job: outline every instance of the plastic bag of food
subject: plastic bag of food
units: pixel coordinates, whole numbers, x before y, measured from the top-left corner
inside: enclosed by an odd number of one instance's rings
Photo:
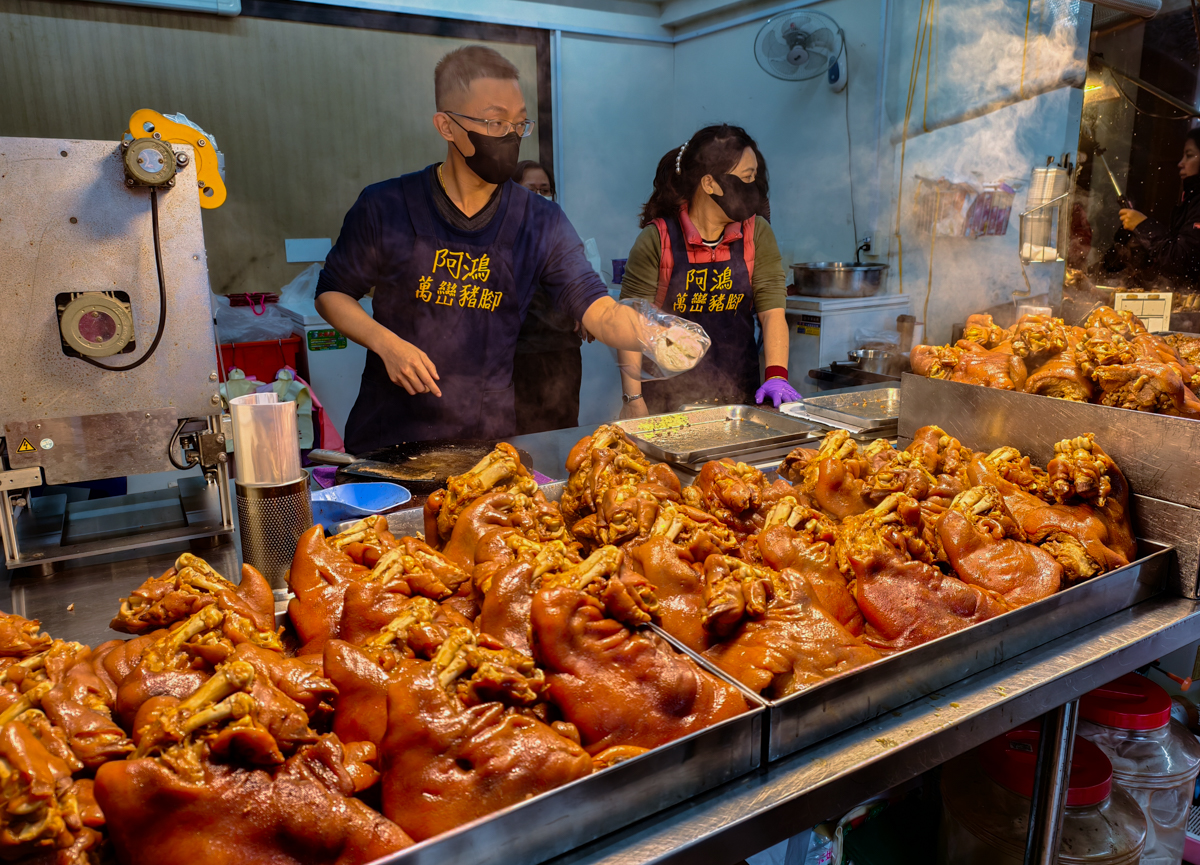
[[[281,289],[279,302],[284,305],[298,312],[313,316],[318,316],[315,305],[316,288],[322,268],[321,263],[313,263],[300,272],[293,280]]]
[[[646,381],[667,379],[694,368],[710,347],[711,341],[704,329],[698,324],[668,313],[664,313],[645,300],[624,299],[618,302],[633,309],[643,317],[641,366],[633,370],[622,365],[622,371],[634,378]]]
[[[267,304],[261,313],[256,314],[252,307],[231,307],[229,298],[219,295],[211,295],[211,303],[215,318],[219,338],[222,344],[244,343],[258,341],[284,339],[292,336],[293,323],[273,304]]]

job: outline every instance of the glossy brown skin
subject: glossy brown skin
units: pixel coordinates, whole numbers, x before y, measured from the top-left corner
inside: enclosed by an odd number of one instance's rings
[[[997,487],[1003,496],[1005,505],[1029,541],[1040,546],[1057,534],[1063,534],[1075,539],[1103,572],[1128,564],[1136,555],[1136,542],[1133,537],[1128,508],[1128,490],[1121,475],[1118,489],[1103,508],[1098,508],[1086,503],[1072,505],[1050,504],[1007,480],[984,461],[982,454],[972,461],[968,471],[973,484],[990,483]],[[1069,582],[1094,575],[1076,572],[1067,567],[1065,576]]]
[[[521,528],[524,515],[517,507],[518,498],[515,494],[505,491],[496,491],[482,496],[466,508],[459,517],[443,551],[446,557],[469,572],[475,565],[476,550],[484,536],[499,528]]]
[[[17,720],[0,727],[0,763],[5,769],[6,813],[3,818],[4,829],[0,834],[0,860],[59,862],[68,865],[89,862],[89,852],[94,856],[101,837],[83,821],[85,809],[89,823],[95,824],[95,813],[87,808],[90,798],[86,784],[78,785],[72,782],[70,766],[45,747],[29,726]]]
[[[902,650],[965,628],[1008,611],[1011,606],[997,594],[946,575],[933,566],[909,558],[892,546],[882,545],[870,549],[852,552],[849,558],[856,577],[856,600],[867,621],[864,642],[883,651]]]
[[[1200,398],[1187,386],[1175,365],[1146,361],[1137,361],[1129,364],[1100,366],[1093,375],[1100,389],[1099,400],[1101,404],[1134,410],[1154,412],[1193,419],[1200,419]]]
[[[509,647],[527,655],[531,652],[530,623],[530,610],[538,582],[534,577],[534,567],[529,561],[515,561],[500,569],[492,576],[489,590],[484,597],[478,622],[478,630],[496,638]]]
[[[1084,324],[1084,328],[1105,327],[1127,338],[1131,338],[1140,333],[1146,333],[1146,327],[1136,315],[1127,311],[1118,312],[1110,307],[1102,306],[1090,313]]]
[[[690,649],[701,653],[708,645],[702,625],[704,606],[702,573],[688,553],[663,537],[657,537],[627,549],[625,562],[643,576],[652,587],[658,602],[657,611],[660,626]]]
[[[547,673],[547,696],[579,730],[584,747],[594,755],[614,745],[633,745],[650,749],[747,711],[747,704],[736,688],[713,677],[652,633],[634,632],[605,615],[602,604],[592,596],[571,587],[559,586],[539,590],[532,603],[533,657]]]
[[[356,785],[344,761],[342,744],[333,736],[325,736],[315,744],[304,747],[276,770],[248,769],[204,761],[205,778],[196,784],[174,773],[158,760],[145,758],[106,764],[96,775],[95,796],[107,819],[109,836],[119,860],[126,865],[158,865],[162,863],[217,862],[232,865],[267,863],[276,865],[359,865],[412,845],[412,840],[397,826],[352,796]]]
[[[48,648],[53,639],[49,635],[41,632],[38,620],[29,620],[16,614],[0,613],[0,657],[9,657],[22,658],[43,651]]]
[[[740,464],[729,458],[705,463],[693,486],[701,493],[694,501],[689,495],[689,504],[703,508],[742,536],[751,533],[756,528],[750,520],[763,503],[763,493],[767,483],[763,473],[745,464]]]
[[[755,691],[771,698],[779,698],[811,686],[823,680],[879,659],[880,653],[849,632],[819,602],[807,580],[795,570],[785,570],[779,574],[774,595],[762,618],[747,618],[734,633],[712,646],[703,654],[713,663]]]
[[[1076,351],[1068,349],[1050,357],[1027,378],[1024,387],[1026,393],[1036,394],[1075,401],[1086,402],[1091,399],[1094,389],[1092,381],[1083,371],[1080,358]]]
[[[788,569],[804,578],[817,603],[827,611],[852,635],[858,636],[863,633],[865,621],[844,576],[838,568],[833,546],[835,538],[831,535],[821,540],[811,539],[784,524],[766,530],[758,536],[757,541],[763,563],[777,571]]]
[[[829,457],[819,462],[817,482],[810,494],[822,511],[840,520],[846,517],[865,512],[870,506],[866,498],[867,490],[862,478],[862,467],[860,463]]]
[[[336,636],[341,621],[345,593],[352,581],[362,580],[369,570],[326,542],[323,527],[317,524],[302,535],[297,544],[288,579],[289,586],[295,595],[288,605],[289,618],[302,644],[298,654],[319,654],[327,640]]]
[[[439,684],[434,664],[418,660],[397,670],[397,678],[388,688],[387,730],[380,752],[383,764],[382,787],[383,812],[418,842],[592,773],[592,758],[581,747],[542,722],[492,701],[466,709]]]
[[[92,710],[70,698],[65,688],[59,686],[54,688],[42,699],[41,708],[53,724],[64,732],[70,749],[86,769],[93,770],[111,760],[124,759],[134,748],[132,741],[127,738],[124,730],[105,714]]]
[[[977,344],[966,340],[961,340],[954,346],[934,346],[924,345],[914,346],[910,353],[910,361],[914,372],[919,375],[1008,390],[1021,390],[1028,374],[1025,364],[1021,358],[999,346],[994,350],[988,350]]]
[[[949,510],[938,521],[938,531],[942,546],[956,574],[965,582],[993,591],[1005,599],[1014,608],[1040,600],[1057,592],[1061,588],[1063,569],[1050,554],[1013,536],[1020,533],[1007,528],[999,521],[992,519],[972,521],[957,510]]]
[[[387,688],[393,681],[392,675],[383,669],[372,656],[362,649],[340,640],[331,640],[326,644],[324,652],[324,669],[339,691],[332,730],[344,743],[367,741],[380,745],[387,730]]]
[[[338,691],[331,681],[324,677],[320,657],[288,657],[245,643],[238,646],[230,657],[229,661],[244,661],[250,664],[258,675],[268,681],[284,695],[301,707],[307,715],[312,716],[317,712],[322,702],[334,702]]]
[[[339,638],[355,645],[360,645],[375,635],[401,613],[412,601],[412,597],[405,592],[403,585],[386,585],[379,583],[353,583],[348,587],[344,599],[343,613],[338,633]],[[435,621],[449,627],[465,626],[471,628],[471,621],[452,606],[454,599],[450,599],[438,605],[439,614]]]
[[[176,571],[173,567],[159,577],[148,580],[131,593],[131,597],[136,597],[149,603],[133,616],[118,615],[109,625],[115,630],[136,635],[142,635],[186,619],[204,607],[213,604],[248,620],[253,628],[264,631],[274,631],[274,598],[269,584],[262,574],[250,565],[243,565],[240,583],[212,594],[175,588]],[[227,629],[227,637],[240,643],[245,637],[230,625]]]

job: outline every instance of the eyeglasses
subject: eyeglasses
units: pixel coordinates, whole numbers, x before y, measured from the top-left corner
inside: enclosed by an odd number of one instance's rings
[[[441,113],[444,113],[453,117],[461,117],[482,124],[486,127],[486,135],[493,137],[502,137],[515,131],[521,138],[529,137],[536,122],[530,120],[526,120],[515,123],[504,120],[478,118],[453,112],[445,111]]]

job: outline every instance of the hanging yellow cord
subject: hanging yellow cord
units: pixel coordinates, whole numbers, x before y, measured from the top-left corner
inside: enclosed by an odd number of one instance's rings
[[[936,195],[934,213],[934,217],[932,221],[929,257],[927,271],[928,269],[927,291],[924,303],[922,321],[926,336],[928,333],[928,321],[927,317],[929,301],[931,296],[932,289],[934,252],[938,219],[940,215],[940,204],[943,191],[939,188]]]
[[[1019,83],[1019,89],[1018,93],[1020,98],[1024,100],[1024,84],[1026,68],[1026,60],[1028,48],[1029,34],[1029,30],[1033,0],[1027,0],[1027,9],[1025,25],[1024,39],[1022,59],[1021,75]]]
[[[914,48],[902,133],[900,168],[900,175],[897,191],[897,208],[894,231],[898,247],[898,273],[900,294],[904,292],[903,273],[903,250],[901,226],[904,169],[906,155],[907,135],[918,82],[920,74],[922,53],[926,51],[926,44],[932,22],[935,0],[930,0],[927,8],[926,0],[922,0],[918,16],[918,30]],[[926,109],[927,107],[927,89],[926,91]]]

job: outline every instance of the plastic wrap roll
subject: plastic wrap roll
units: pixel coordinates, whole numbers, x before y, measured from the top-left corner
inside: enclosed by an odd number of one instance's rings
[[[247,484],[277,484],[295,481],[302,476],[300,461],[296,406],[294,402],[279,402],[276,394],[272,392],[250,394],[230,400],[230,411],[233,424],[238,480]]]

